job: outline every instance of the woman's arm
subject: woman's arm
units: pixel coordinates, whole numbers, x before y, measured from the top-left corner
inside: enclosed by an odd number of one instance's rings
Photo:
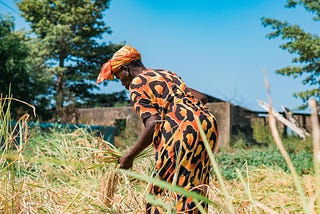
[[[152,139],[154,132],[155,127],[160,118],[159,117],[158,115],[154,115],[144,120],[145,128],[139,137],[138,141],[135,145],[131,147],[128,153],[119,159],[120,167],[122,169],[128,169],[132,167],[134,158],[148,146],[152,143]]]
[[[196,98],[202,101],[204,105],[205,104],[208,102],[207,96],[196,90],[188,87],[188,89],[194,96]]]

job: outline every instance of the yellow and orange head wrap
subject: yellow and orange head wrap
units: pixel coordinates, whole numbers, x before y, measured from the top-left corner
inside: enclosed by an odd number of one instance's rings
[[[99,83],[107,79],[108,80],[113,80],[114,78],[114,74],[119,70],[122,65],[126,65],[135,60],[141,60],[141,56],[139,52],[134,48],[128,45],[124,45],[121,49],[117,51],[109,61],[103,64],[96,82]]]

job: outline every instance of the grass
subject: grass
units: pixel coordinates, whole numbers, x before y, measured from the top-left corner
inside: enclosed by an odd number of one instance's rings
[[[135,161],[132,171],[126,171],[118,170],[117,159],[125,152],[126,146],[120,151],[101,139],[90,134],[82,128],[72,132],[65,130],[52,129],[48,133],[38,129],[29,130],[26,124],[28,115],[21,117],[16,127],[10,127],[10,99],[0,99],[1,127],[0,137],[1,141],[0,178],[0,213],[144,213],[146,201],[163,205],[170,214],[174,204],[170,197],[161,199],[149,197],[147,193],[148,186],[152,183],[165,186],[172,192],[181,192],[185,194],[191,194],[169,184],[149,178],[154,168],[152,150],[148,150]],[[291,170],[281,152],[274,146],[267,149],[257,148],[244,150],[242,146],[238,149],[232,148],[212,157],[212,162],[216,162],[209,189],[209,196],[205,199],[197,195],[192,195],[196,201],[206,200],[210,203],[209,214],[214,209],[216,213],[310,213],[318,209],[316,188],[319,175],[316,167],[313,163],[312,146],[308,145],[301,148],[302,143],[312,144],[313,140],[303,141],[296,139],[285,139],[282,144],[289,151],[288,155],[293,164],[302,192],[297,192],[297,183],[293,178]],[[128,139],[122,145],[130,145],[134,139],[126,136],[118,139],[118,143]],[[301,201],[301,193],[305,199]],[[238,141],[243,144],[242,140]]]
[[[236,169],[241,169],[245,166],[248,166],[250,168],[269,168],[275,170],[281,170],[287,173],[291,173],[283,157],[279,151],[275,148],[266,148],[262,149],[255,149],[239,150],[231,151],[223,151],[215,156],[219,163],[221,171],[225,178],[229,180],[237,178]],[[299,175],[304,175],[313,174],[313,163],[312,161],[313,157],[311,153],[305,151],[301,151],[295,155],[295,153],[289,154]]]

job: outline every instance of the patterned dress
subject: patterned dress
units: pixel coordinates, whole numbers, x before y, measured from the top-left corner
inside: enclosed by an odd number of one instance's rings
[[[134,109],[141,118],[143,120],[153,115],[159,115],[161,119],[157,125],[153,137],[153,145],[155,149],[155,165],[156,171],[155,175],[168,182],[176,184],[188,190],[196,191],[204,195],[206,194],[206,187],[209,183],[210,163],[209,158],[199,132],[195,117],[199,118],[213,152],[218,136],[217,125],[214,117],[207,107],[194,97],[180,77],[169,71],[148,69],[134,78],[129,87],[131,101]],[[174,195],[176,213],[200,213],[192,199],[179,195]],[[147,204],[147,213],[164,213],[163,208],[149,204]],[[159,187],[153,186],[149,192],[155,196],[163,196],[167,192]],[[207,209],[207,205],[203,204],[204,209]]]

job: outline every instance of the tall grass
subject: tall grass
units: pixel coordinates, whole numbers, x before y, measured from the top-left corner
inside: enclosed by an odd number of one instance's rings
[[[0,213],[123,213],[144,213],[146,201],[157,204],[166,208],[167,213],[172,213],[174,209],[174,203],[170,194],[165,198],[156,198],[148,195],[148,185],[153,184],[164,187],[173,194],[177,192],[192,197],[198,205],[202,201],[209,203],[209,213],[319,213],[319,176],[318,171],[319,164],[314,166],[315,173],[297,174],[295,179],[292,173],[286,173],[283,169],[260,165],[252,166],[249,159],[255,159],[255,157],[245,157],[242,165],[238,166],[232,179],[226,179],[224,174],[226,162],[222,163],[218,156],[208,151],[212,165],[213,171],[207,197],[190,192],[176,186],[150,177],[154,168],[152,149],[148,151],[135,161],[133,169],[129,171],[118,170],[117,158],[121,156],[125,151],[119,150],[101,139],[90,134],[82,128],[72,132],[65,130],[52,129],[48,133],[38,129],[29,130],[27,126],[28,115],[22,116],[15,127],[11,125],[12,119],[10,115],[11,99],[1,99],[0,105],[1,117],[1,128],[0,191]],[[319,151],[314,149],[314,161],[319,161]],[[317,146],[317,132],[313,132],[313,143]],[[199,206],[200,212],[205,213],[201,206]]]
[[[295,168],[283,144],[279,133],[277,129],[275,116],[272,112],[272,101],[270,89],[270,85],[266,76],[266,71],[265,73],[265,83],[268,94],[269,104],[270,104],[269,117],[269,124],[272,134],[275,143],[279,150],[283,156],[291,172],[294,184],[297,191],[299,195],[302,205],[304,213],[317,213],[317,210],[320,211],[320,209],[314,201],[320,201],[319,188],[314,190],[314,193],[310,199],[308,200],[300,177],[297,173]],[[319,124],[318,117],[319,119],[317,105],[315,100],[310,100],[310,107],[312,111],[312,126],[313,130],[312,131],[313,139],[314,161],[316,181],[316,187],[320,187],[318,185],[319,176],[320,176],[318,169],[319,163],[319,157],[317,157],[317,154],[320,154],[320,148],[319,143],[320,133]]]
[[[15,124],[12,124],[10,109],[12,100],[19,101],[10,97],[4,97],[0,96],[0,123],[1,127],[0,132],[0,168],[1,178],[0,182],[2,183],[1,187],[2,191],[0,197],[1,205],[1,209],[5,213],[19,213],[21,210],[20,206],[17,206],[23,198],[22,196],[23,188],[23,182],[15,177],[20,174],[21,167],[24,165],[24,161],[23,157],[21,153],[26,145],[25,144],[27,140],[28,128],[27,123],[29,116],[28,114],[21,116]]]

